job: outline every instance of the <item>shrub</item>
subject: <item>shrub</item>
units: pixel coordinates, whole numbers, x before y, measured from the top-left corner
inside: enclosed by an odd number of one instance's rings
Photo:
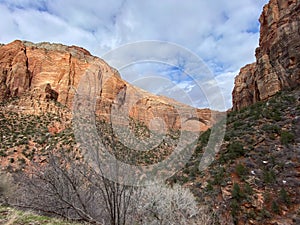
[[[0,157],[6,157],[8,155],[3,151],[5,150],[0,150]]]
[[[291,133],[287,131],[281,131],[281,139],[280,139],[282,144],[285,145],[286,145],[293,142],[294,140],[294,135]]]
[[[266,118],[269,119],[276,121],[280,121],[282,120],[280,111],[276,108],[274,109],[269,109],[263,112]]]
[[[138,201],[136,204],[137,209],[135,213],[136,217],[133,221],[140,221],[141,224],[209,224],[213,224],[213,216],[208,211],[205,207],[199,208],[195,199],[195,198],[189,189],[184,188],[176,184],[171,187],[161,183],[159,184],[149,185],[137,190],[135,199]]]
[[[279,134],[280,132],[280,127],[276,125],[270,124],[265,124],[264,126],[263,124],[262,130],[263,130],[269,133],[275,133]]]
[[[284,203],[288,205],[290,204],[290,198],[288,192],[283,188],[282,188],[279,193],[279,199]]]
[[[211,192],[215,189],[214,188],[212,184],[212,181],[210,180],[208,180],[208,183],[205,189],[207,192]]]
[[[244,155],[245,153],[245,151],[242,144],[239,142],[231,142],[227,147],[227,151],[223,153],[222,154],[220,159],[222,160],[220,161],[232,160]]]
[[[296,102],[296,100],[295,96],[289,95],[286,95],[282,96],[282,99],[288,103],[288,104],[292,104]]]
[[[273,201],[271,207],[272,211],[277,214],[281,213],[280,212],[280,209],[278,203],[275,201]]]
[[[222,167],[220,167],[215,173],[213,177],[214,177],[214,179],[212,183],[214,185],[221,185],[221,184],[223,181],[225,173],[225,169]]]
[[[211,132],[211,129],[209,129],[202,134],[201,135],[199,138],[200,142],[202,146],[206,146],[208,142]]]
[[[231,133],[227,132],[226,132],[224,136],[224,141],[230,141],[231,137]]]
[[[248,196],[253,194],[253,190],[251,186],[247,183],[246,183],[244,187],[244,191],[247,196],[248,194]]]
[[[263,179],[265,183],[271,183],[275,182],[276,178],[275,172],[272,170],[264,170],[263,173]]]
[[[241,201],[245,196],[245,195],[240,187],[237,183],[234,183],[232,191],[231,195],[232,193],[232,198],[236,199],[237,201]]]
[[[236,217],[240,209],[240,207],[238,201],[235,199],[234,198],[231,202],[230,206],[231,208],[231,213],[235,222],[236,222]]]
[[[236,121],[236,123],[235,121],[233,125],[234,129],[240,128],[239,127],[243,125],[244,125],[244,123],[240,121]]]
[[[259,211],[258,216],[262,218],[261,219],[271,218],[269,217],[271,217],[270,212],[265,208],[263,208]]]
[[[246,174],[247,176],[248,170],[244,165],[240,164],[239,164],[237,165],[236,166],[235,170],[237,174],[240,178],[245,179]]]

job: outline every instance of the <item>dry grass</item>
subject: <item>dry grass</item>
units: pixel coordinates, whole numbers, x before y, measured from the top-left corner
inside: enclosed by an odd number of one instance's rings
[[[72,222],[67,221],[60,219],[47,217],[45,216],[38,215],[32,212],[28,211],[26,212],[18,210],[8,207],[0,206],[0,224],[7,225],[81,225],[83,224]]]

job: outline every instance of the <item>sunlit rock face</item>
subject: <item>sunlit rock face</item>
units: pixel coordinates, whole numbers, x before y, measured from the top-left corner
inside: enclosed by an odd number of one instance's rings
[[[264,8],[259,20],[261,25],[260,32],[260,39],[259,46],[256,50],[256,62],[241,69],[240,73],[235,80],[235,86],[233,92],[233,109],[237,110],[261,100],[266,100],[282,89],[292,88],[300,84],[300,0],[271,0]]]
[[[114,117],[114,122],[126,125],[128,118],[137,120],[154,129],[161,129],[163,124],[164,129],[175,130],[181,129],[192,131],[198,131],[205,130],[211,126],[214,122],[210,110],[206,109],[201,110],[179,103],[172,99],[160,96],[156,96],[138,88],[122,80],[117,70],[111,67],[101,59],[92,55],[85,49],[75,46],[66,46],[59,44],[42,43],[36,44],[29,42],[16,40],[15,42],[0,46],[0,102],[3,102],[13,97],[19,97],[30,96],[21,101],[23,111],[30,113],[35,113],[48,110],[46,101],[55,101],[73,110],[74,103],[74,99],[78,94],[87,97],[83,101],[84,103],[89,99],[95,100],[95,110],[97,115],[102,119],[109,121]],[[33,99],[39,101],[38,107],[32,103]]]

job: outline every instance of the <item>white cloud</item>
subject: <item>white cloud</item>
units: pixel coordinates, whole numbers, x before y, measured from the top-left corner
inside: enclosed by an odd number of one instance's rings
[[[1,41],[2,42],[6,43],[11,41],[19,37],[16,37],[19,32],[18,27],[13,18],[11,15],[11,14],[7,7],[4,6],[0,4],[0,10],[2,19],[0,19],[0,29],[2,30]]]
[[[77,45],[87,48],[90,52],[99,56],[112,49],[131,42],[146,40],[156,40],[173,42],[190,50],[203,59],[213,73],[217,75],[227,102],[231,93],[234,74],[247,63],[254,61],[254,51],[258,44],[258,19],[263,6],[268,0],[257,1],[253,0],[233,0],[229,1],[221,0],[188,0],[184,2],[175,2],[171,0],[166,0],[159,2],[155,0],[142,1],[136,0],[117,0],[108,2],[103,0],[88,0],[84,1],[62,0],[1,0],[0,5],[0,27],[2,31],[0,42],[7,43],[17,39],[23,39],[35,42],[47,41],[52,42],[58,42],[69,45]],[[168,71],[158,69],[154,72],[162,72],[162,76],[177,84],[185,81],[179,73],[167,76]],[[182,69],[187,70],[194,68],[189,57],[183,56]],[[160,54],[170,56],[176,54],[166,49],[160,49]],[[134,54],[145,54],[150,49],[145,48],[131,53],[134,58]],[[194,87],[187,92],[196,97],[197,94]],[[130,80],[134,80],[142,75],[132,73]],[[196,104],[201,107],[201,99]],[[231,105],[226,103],[227,108]],[[180,57],[175,57],[176,61]]]
[[[232,95],[231,95],[234,85],[234,78],[238,73],[238,71],[234,71],[236,72],[228,72],[221,74],[217,76],[216,77],[217,82],[223,95],[225,103],[225,108],[230,108],[232,104]]]

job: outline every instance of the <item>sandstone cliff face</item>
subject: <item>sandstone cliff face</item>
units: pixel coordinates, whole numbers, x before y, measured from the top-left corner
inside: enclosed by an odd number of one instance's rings
[[[233,92],[233,109],[237,110],[261,100],[266,100],[280,90],[288,88],[292,88],[300,84],[300,0],[271,0],[264,8],[259,20],[261,24],[260,33],[260,41],[259,46],[256,50],[256,63],[243,67],[235,80],[235,86]]]
[[[30,42],[15,41],[9,44],[0,46],[0,102],[3,102],[12,97],[16,97],[29,96],[30,102],[23,101],[22,109],[30,113],[35,113],[50,104],[41,104],[39,102],[56,101],[72,110],[74,97],[78,90],[79,83],[88,94],[96,90],[95,94],[97,99],[96,108],[96,114],[106,120],[111,120],[113,116],[118,117],[121,112],[129,118],[137,119],[149,126],[156,118],[160,118],[162,123],[164,123],[167,129],[205,130],[212,125],[213,121],[210,110],[197,110],[168,98],[160,97],[153,95],[131,85],[123,80],[115,69],[111,67],[102,60],[91,55],[87,50],[74,46],[66,46],[58,44],[52,44],[46,43],[34,44]],[[88,73],[93,74],[101,80],[101,88],[95,89],[96,83],[89,78],[84,80]],[[192,117],[198,118],[190,123]],[[38,99],[39,104],[34,103]],[[116,116],[111,113],[117,112]],[[183,126],[181,122],[185,122]]]

